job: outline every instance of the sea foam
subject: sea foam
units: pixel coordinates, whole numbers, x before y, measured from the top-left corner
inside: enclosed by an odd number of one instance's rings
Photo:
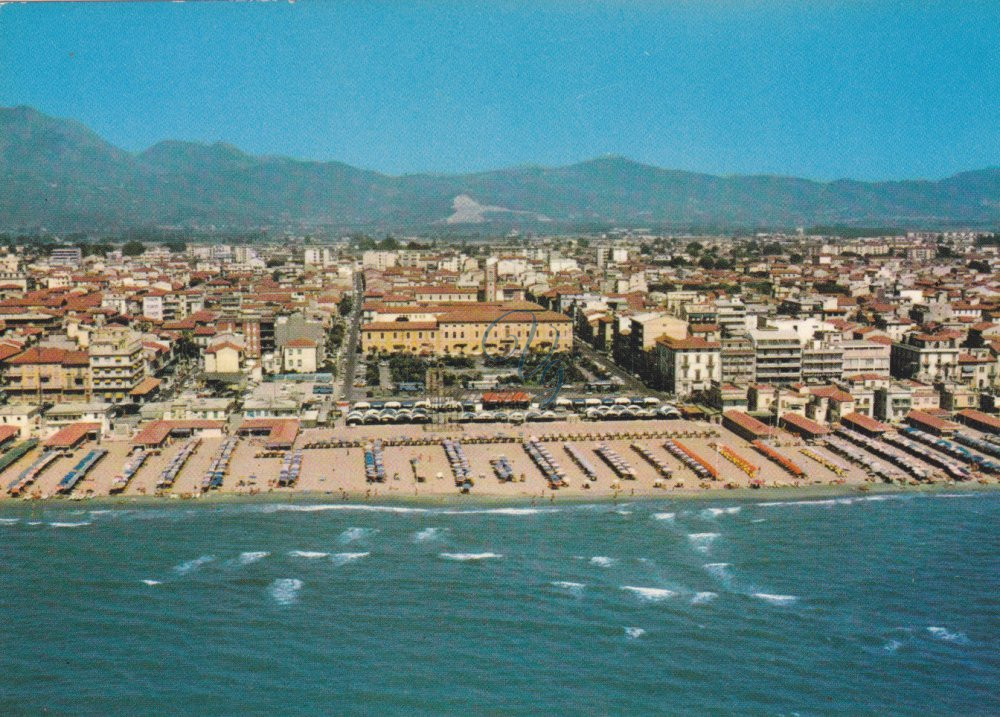
[[[182,575],[188,574],[198,569],[203,565],[215,560],[215,556],[211,555],[204,555],[199,557],[182,563],[174,567],[174,571]]]
[[[674,591],[662,588],[658,588],[634,586],[621,586],[622,591],[628,591],[633,593],[642,600],[648,602],[659,602],[677,595]]]
[[[0,518],[0,524],[6,525],[10,525],[18,523],[21,520],[18,518]]]
[[[798,597],[793,595],[782,595],[757,592],[752,594],[752,596],[770,603],[778,605],[787,605],[797,602]]]
[[[688,534],[688,537],[695,549],[700,552],[707,553],[709,550],[712,544],[720,535],[719,533],[705,532],[707,533],[694,533]]]
[[[502,558],[502,555],[490,552],[485,552],[481,553],[440,553],[440,557],[445,559],[457,561],[476,561],[489,559]]]
[[[715,518],[723,515],[740,513],[741,509],[740,505],[731,507],[723,508],[709,508],[701,511],[700,514],[702,518]]]
[[[345,545],[362,539],[377,532],[375,529],[358,527],[351,527],[341,533],[339,537],[339,542]]]
[[[589,559],[590,564],[595,565],[601,567],[609,567],[613,565],[616,561],[615,559],[609,557],[603,556],[594,556]]]
[[[303,585],[301,580],[293,578],[276,579],[270,586],[269,591],[273,599],[278,603],[282,605],[290,605],[297,601],[299,592]]]
[[[239,562],[244,565],[251,564],[269,556],[271,552],[263,551],[242,552],[239,558]]]
[[[331,562],[335,565],[340,566],[361,559],[370,555],[370,552],[346,552],[344,553],[336,553],[330,556]]]
[[[646,630],[642,628],[638,627],[624,627],[624,631],[626,636],[630,639],[637,639],[642,636],[646,634]]]
[[[943,627],[937,626],[929,626],[926,631],[932,635],[932,636],[942,641],[953,642],[961,644],[966,644],[968,640],[965,634],[961,632],[952,632]]]
[[[698,592],[691,598],[690,603],[693,605],[704,604],[712,601],[718,596],[717,593],[709,591],[702,592]]]
[[[676,514],[672,512],[660,512],[652,515],[653,519],[660,520],[666,520],[671,521],[675,519]]]
[[[443,529],[438,527],[429,527],[413,533],[413,542],[426,542],[436,540],[441,536]]]
[[[315,559],[324,558],[329,556],[329,552],[309,551],[294,550],[289,552],[288,555],[294,557],[299,557],[307,559]]]

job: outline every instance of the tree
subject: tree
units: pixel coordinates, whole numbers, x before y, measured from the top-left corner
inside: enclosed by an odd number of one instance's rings
[[[702,244],[696,241],[690,241],[686,247],[687,253],[692,254],[697,254],[701,252],[702,248]]]
[[[957,256],[951,247],[943,244],[938,246],[936,254],[937,258],[953,258]]]
[[[186,249],[186,242],[179,240],[173,240],[162,243],[162,245],[166,248],[172,253],[183,253]]]
[[[123,255],[133,257],[142,255],[145,251],[145,247],[141,242],[135,241],[129,241],[123,245],[122,250]]]

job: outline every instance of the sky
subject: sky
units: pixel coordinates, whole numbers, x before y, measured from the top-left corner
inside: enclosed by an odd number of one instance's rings
[[[718,174],[768,173],[827,179],[936,178],[1000,163],[1000,1],[919,2],[717,0],[658,2],[378,2],[300,2],[75,3],[7,4],[0,7],[0,106],[30,105],[48,114],[77,119],[120,148],[138,152],[164,139],[229,142],[251,153],[337,161],[389,173],[480,171],[522,164],[561,165],[606,155],[620,155],[657,166]]]

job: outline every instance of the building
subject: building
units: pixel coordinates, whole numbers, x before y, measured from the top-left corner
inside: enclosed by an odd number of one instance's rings
[[[908,333],[902,340],[892,344],[890,358],[890,369],[893,377],[907,379],[916,379],[922,381],[949,380],[957,378],[960,350],[958,344],[962,334],[952,331],[944,331],[934,334],[916,332]]]
[[[736,334],[728,336],[723,336],[721,340],[720,357],[723,383],[745,386],[754,381],[755,363],[755,355],[752,342],[747,334]]]
[[[50,267],[65,267],[72,268],[79,267],[82,262],[82,250],[78,247],[60,247],[52,250],[48,262]]]
[[[64,402],[84,402],[90,397],[90,360],[87,352],[53,348],[33,347],[4,361],[3,390],[9,402],[33,404],[38,406]]]
[[[697,391],[706,391],[712,387],[713,382],[721,382],[720,344],[697,338],[676,339],[669,336],[662,336],[656,342],[656,349],[658,372],[658,384],[665,390],[677,396],[687,396]]]
[[[364,325],[361,330],[362,350],[366,353],[392,353],[403,352],[430,355],[480,355],[486,352],[491,355],[504,355],[515,345],[523,349],[530,342],[531,350],[546,352],[567,352],[573,348],[573,322],[567,315],[545,310],[534,304],[499,305],[473,304],[459,307],[451,306],[429,312],[429,320],[412,321],[403,315],[389,321],[375,321]]]
[[[827,383],[840,379],[843,374],[843,349],[839,343],[823,341],[814,339],[802,346],[802,380],[807,383]]]
[[[747,331],[754,351],[755,367],[755,381],[775,385],[784,385],[801,382],[802,378],[802,349],[798,334],[792,330],[782,330],[770,328],[758,328]]]
[[[317,343],[311,339],[301,338],[288,341],[282,347],[282,362],[283,370],[287,373],[317,373],[319,349]]]
[[[890,358],[891,348],[890,344],[864,340],[850,340],[841,342],[843,366],[842,378],[862,374],[875,374],[888,378],[890,374]]]
[[[126,327],[103,327],[92,335],[89,348],[89,358],[93,398],[115,403],[122,403],[130,400],[129,394],[145,377],[145,362],[141,334]]]

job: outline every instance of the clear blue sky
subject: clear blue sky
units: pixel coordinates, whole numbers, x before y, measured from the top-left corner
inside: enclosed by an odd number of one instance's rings
[[[53,115],[76,118],[122,148],[139,151],[164,138],[230,142],[250,152],[339,161],[392,173],[469,171],[521,164],[564,164],[612,153],[661,166],[717,173],[780,173],[820,179],[934,177],[1000,163],[1000,2],[877,2],[808,0],[780,2],[566,3],[394,2],[301,2],[296,3],[142,3],[7,5],[0,7],[0,105],[28,104]]]

